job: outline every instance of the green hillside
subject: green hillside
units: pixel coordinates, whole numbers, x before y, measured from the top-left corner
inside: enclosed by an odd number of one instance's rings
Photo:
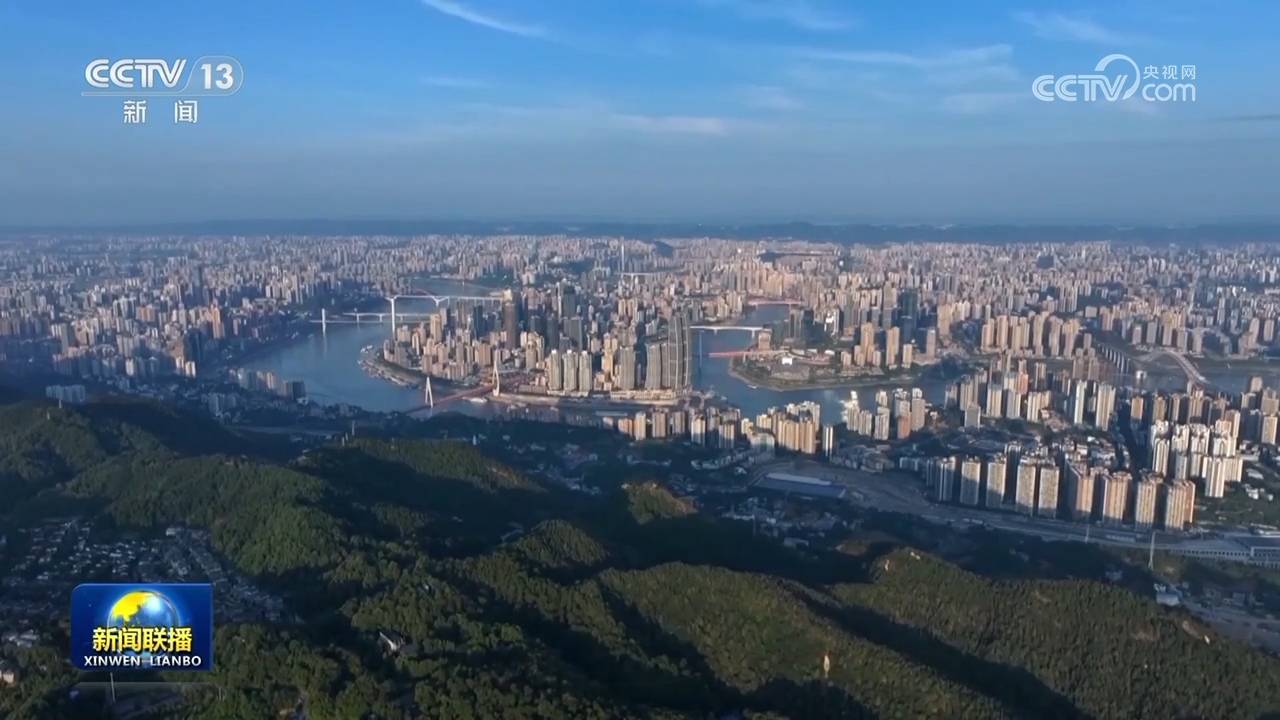
[[[294,623],[227,625],[218,629],[216,668],[204,688],[191,690],[176,717],[239,719],[302,710],[307,718],[707,718],[732,714],[772,718],[935,717],[1257,718],[1280,711],[1280,661],[1213,634],[1178,611],[1168,611],[1123,590],[1087,581],[989,580],[906,546],[856,557],[840,554],[799,555],[738,525],[706,517],[655,482],[632,482],[596,499],[526,475],[464,443],[403,438],[365,439],[313,450],[286,462],[219,429],[199,444],[168,430],[177,420],[163,408],[137,404],[115,409],[60,410],[42,405],[0,406],[0,482],[13,501],[1,516],[9,527],[75,511],[109,532],[148,535],[175,524],[210,528],[215,550],[242,572],[283,595]],[[65,689],[74,676],[60,663],[59,670],[0,693],[0,716],[15,718],[100,717],[101,708],[67,704]],[[404,642],[389,654],[379,634]]]

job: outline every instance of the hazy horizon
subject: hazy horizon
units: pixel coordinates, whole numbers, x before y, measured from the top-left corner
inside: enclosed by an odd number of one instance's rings
[[[1186,0],[1050,7],[1007,0],[918,12],[895,4],[797,0],[657,0],[639,7],[621,1],[537,7],[511,0],[395,0],[370,6],[336,2],[224,3],[216,14],[150,1],[118,5],[0,1],[0,58],[13,68],[0,92],[8,111],[0,122],[0,225],[116,225],[260,218],[541,218],[726,222],[790,221],[890,223],[1173,224],[1280,220],[1280,100],[1269,31],[1280,18],[1280,6],[1230,2],[1210,7]],[[165,97],[153,97],[147,125],[124,125],[120,97],[84,97],[86,63],[97,58],[196,58],[231,54],[244,65],[244,87],[233,96],[201,98],[199,125],[176,125]],[[1107,54],[1122,53],[1143,69],[1193,76],[1195,102],[1041,102],[1032,93],[1035,78],[1088,72]]]

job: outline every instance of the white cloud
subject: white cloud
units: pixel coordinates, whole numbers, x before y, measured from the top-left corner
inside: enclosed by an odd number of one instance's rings
[[[812,48],[799,49],[800,54],[809,59],[867,65],[894,66],[924,70],[993,64],[1008,59],[1012,54],[1012,47],[1005,43],[986,46],[959,49],[933,55],[892,51],[858,50],[853,51]]]
[[[422,83],[430,86],[449,89],[469,90],[486,88],[490,86],[489,82],[481,79],[468,77],[452,76],[430,76],[422,78]]]
[[[633,132],[657,135],[722,136],[729,134],[730,122],[722,117],[670,114],[654,114],[616,110],[607,103],[588,98],[559,104],[537,105],[517,105],[469,102],[456,103],[440,108],[440,112],[424,126],[396,135],[409,140],[422,140],[464,136],[556,136],[598,132]]]
[[[987,114],[1005,109],[1027,97],[1026,93],[1000,92],[973,92],[969,93],[957,93],[944,97],[941,102],[942,109],[953,114],[972,115]]]
[[[714,136],[726,135],[728,129],[727,124],[722,118],[706,116],[650,115],[615,113],[609,116],[612,121],[619,126],[645,132],[669,134],[684,134]]]
[[[539,38],[547,36],[547,31],[540,26],[513,22],[497,18],[473,9],[459,2],[452,0],[420,0],[426,7],[451,17],[479,26],[498,31],[519,36]]]
[[[816,7],[806,0],[700,0],[704,5],[730,8],[741,16],[751,20],[779,21],[803,30],[822,32],[830,32],[848,29],[858,24],[851,18],[826,11]]]
[[[799,109],[803,107],[803,103],[783,88],[777,86],[763,85],[751,85],[741,89],[740,93],[745,103],[752,107],[765,110],[786,111]]]
[[[1016,13],[1014,17],[1021,22],[1031,27],[1036,36],[1049,40],[1064,41],[1110,45],[1125,45],[1142,42],[1139,36],[1109,29],[1088,18],[1077,16],[1069,16],[1059,13],[1040,13],[1027,11]]]
[[[927,78],[929,82],[939,85],[948,86],[961,86],[979,84],[993,84],[1000,85],[1018,82],[1021,76],[1012,65],[1002,64],[981,65],[968,67],[959,67],[930,72]]]

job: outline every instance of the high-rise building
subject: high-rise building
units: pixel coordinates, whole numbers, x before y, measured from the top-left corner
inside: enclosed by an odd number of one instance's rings
[[[1102,523],[1110,525],[1120,525],[1124,520],[1129,490],[1132,483],[1132,478],[1129,473],[1121,471],[1116,471],[1103,476],[1101,486],[1102,495],[1100,508]]]
[[[1073,461],[1067,463],[1064,470],[1064,476],[1068,507],[1067,509],[1072,519],[1079,521],[1087,521],[1091,518],[1094,499],[1094,489],[1096,474],[1095,470],[1080,462]]]
[[[663,354],[663,343],[651,342],[646,345],[645,390],[661,390],[664,373],[663,366],[664,359]]]
[[[1028,515],[1033,514],[1036,504],[1036,497],[1038,468],[1034,460],[1028,457],[1022,457],[1019,462],[1016,478],[1015,497],[1015,506],[1018,512]]]
[[[1076,381],[1073,390],[1071,405],[1072,424],[1079,425],[1084,424],[1085,416],[1088,384],[1084,381]]]
[[[1110,420],[1115,408],[1116,388],[1108,383],[1098,383],[1095,390],[1095,405],[1094,426],[1105,429],[1109,426]]]
[[[1056,517],[1058,505],[1059,473],[1058,467],[1046,462],[1039,469],[1038,488],[1036,510],[1035,514],[1039,517]]]
[[[831,458],[837,451],[836,430],[834,425],[830,424],[823,425],[822,436],[822,449],[823,453],[827,458]]]
[[[564,378],[562,361],[558,350],[552,350],[546,360],[547,385],[549,390],[553,392],[558,392],[564,390]]]
[[[994,418],[1000,418],[1003,414],[1003,391],[1000,386],[993,382],[988,384],[987,391],[987,398],[985,414]]]
[[[932,458],[926,463],[926,481],[933,491],[934,499],[939,502],[951,502],[954,498],[957,468],[956,458],[952,457]]]
[[[566,393],[572,393],[580,390],[579,386],[580,376],[578,368],[579,364],[579,353],[572,351],[566,351],[561,354],[563,369],[562,373],[564,386],[563,388]]]
[[[1171,481],[1163,484],[1164,492],[1164,505],[1163,522],[1166,530],[1175,531],[1185,530],[1194,520],[1195,485],[1187,480],[1182,479]]]
[[[1007,458],[1003,455],[998,455],[987,460],[986,471],[985,485],[986,489],[985,504],[987,508],[998,508],[1003,505],[1005,493],[1007,470]]]
[[[915,288],[908,288],[903,290],[899,298],[899,322],[902,338],[908,343],[913,342],[918,325],[920,298],[919,290]]]
[[[589,393],[593,390],[594,381],[593,355],[587,350],[584,350],[579,353],[577,388],[579,392]]]
[[[509,299],[503,302],[502,310],[504,339],[505,347],[512,348],[518,347],[520,339],[519,316],[517,306],[513,300]]]
[[[1136,530],[1150,530],[1155,523],[1157,501],[1161,485],[1154,479],[1148,477],[1134,483],[1134,524]]]
[[[635,348],[631,346],[625,346],[618,349],[618,359],[615,365],[615,388],[622,391],[631,391],[636,389],[637,365],[637,357]]]
[[[965,458],[962,462],[960,468],[960,502],[965,505],[974,506],[978,504],[981,486],[982,472],[982,462],[977,458]]]
[[[884,363],[885,367],[892,368],[897,367],[900,363],[900,329],[896,327],[889,327],[885,333],[885,342]]]

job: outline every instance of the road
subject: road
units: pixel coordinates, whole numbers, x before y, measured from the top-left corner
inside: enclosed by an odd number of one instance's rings
[[[771,472],[784,472],[814,477],[844,484],[848,490],[848,501],[860,506],[890,512],[914,515],[933,522],[957,525],[981,525],[996,529],[1037,536],[1045,540],[1094,543],[1134,549],[1147,549],[1151,534],[1121,527],[1101,527],[1055,519],[1029,517],[1007,510],[994,510],[931,502],[924,495],[921,483],[916,479],[900,472],[874,473],[801,459],[791,459],[765,464],[752,469],[751,478],[756,480]],[[1156,532],[1155,550],[1176,552],[1197,541],[1178,534]]]

